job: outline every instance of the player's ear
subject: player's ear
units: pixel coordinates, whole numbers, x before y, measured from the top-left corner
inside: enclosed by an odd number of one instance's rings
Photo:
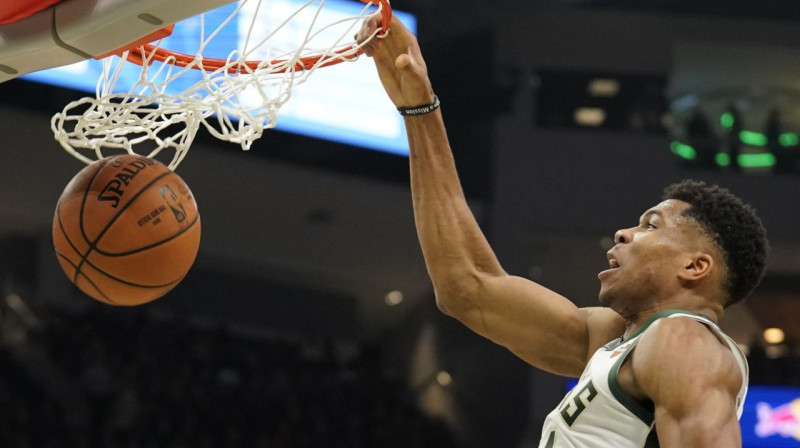
[[[681,278],[687,281],[691,281],[695,282],[704,278],[710,275],[714,264],[714,260],[712,256],[703,252],[696,252],[689,255],[686,260],[680,274]]]

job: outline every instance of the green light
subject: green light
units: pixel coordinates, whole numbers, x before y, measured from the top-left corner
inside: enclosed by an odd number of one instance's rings
[[[796,133],[784,133],[779,135],[779,142],[783,147],[798,146],[800,143],[800,139]]]
[[[726,112],[721,115],[720,121],[721,125],[726,129],[730,129],[733,127],[735,123],[735,119],[732,113],[728,112]]]
[[[717,153],[715,157],[715,160],[718,166],[726,167],[730,165],[731,163],[731,158],[729,154],[725,153]]]
[[[696,150],[692,147],[688,145],[684,144],[680,142],[673,141],[670,146],[672,152],[680,157],[688,160],[692,160],[696,158]]]
[[[741,154],[737,156],[737,161],[738,165],[744,168],[760,168],[771,167],[776,164],[776,157],[771,153],[761,153],[759,154]]]
[[[741,141],[745,144],[752,146],[766,146],[767,142],[767,138],[765,134],[749,131],[741,131],[739,135]]]

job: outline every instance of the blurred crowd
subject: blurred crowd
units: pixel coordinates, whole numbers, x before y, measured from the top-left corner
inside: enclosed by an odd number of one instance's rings
[[[387,370],[380,347],[349,341],[338,341],[284,334],[254,334],[216,324],[153,315],[139,309],[109,307],[97,304],[79,312],[43,310],[23,325],[5,315],[0,316],[0,447],[25,448],[362,448],[455,448],[459,446],[443,424],[420,412],[413,392]],[[800,356],[789,350],[777,357],[758,347],[750,348],[751,384],[800,386]]]
[[[24,348],[0,347],[0,446],[19,448],[195,448],[228,447],[267,448],[456,447],[443,425],[431,420],[418,410],[414,394],[384,370],[380,349],[359,344],[295,338],[253,336],[215,325],[201,325],[168,318],[156,318],[138,310],[98,306],[77,314],[49,312],[41,315],[39,329],[29,335]]]

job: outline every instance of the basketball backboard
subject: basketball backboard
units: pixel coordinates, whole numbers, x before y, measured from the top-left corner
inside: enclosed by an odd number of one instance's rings
[[[0,8],[0,83],[27,73],[73,63],[107,54],[149,35],[153,34],[178,21],[233,2],[231,0],[5,0]]]

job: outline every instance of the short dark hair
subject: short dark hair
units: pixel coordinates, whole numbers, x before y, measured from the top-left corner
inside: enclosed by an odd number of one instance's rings
[[[728,190],[717,185],[709,185],[702,181],[685,180],[665,187],[662,199],[675,199],[691,204],[682,214],[694,219],[711,237],[722,253],[727,271],[725,289],[728,295],[726,306],[739,302],[748,296],[756,287],[762,279],[765,269],[767,254],[769,248],[765,229],[754,208],[744,202]]]

